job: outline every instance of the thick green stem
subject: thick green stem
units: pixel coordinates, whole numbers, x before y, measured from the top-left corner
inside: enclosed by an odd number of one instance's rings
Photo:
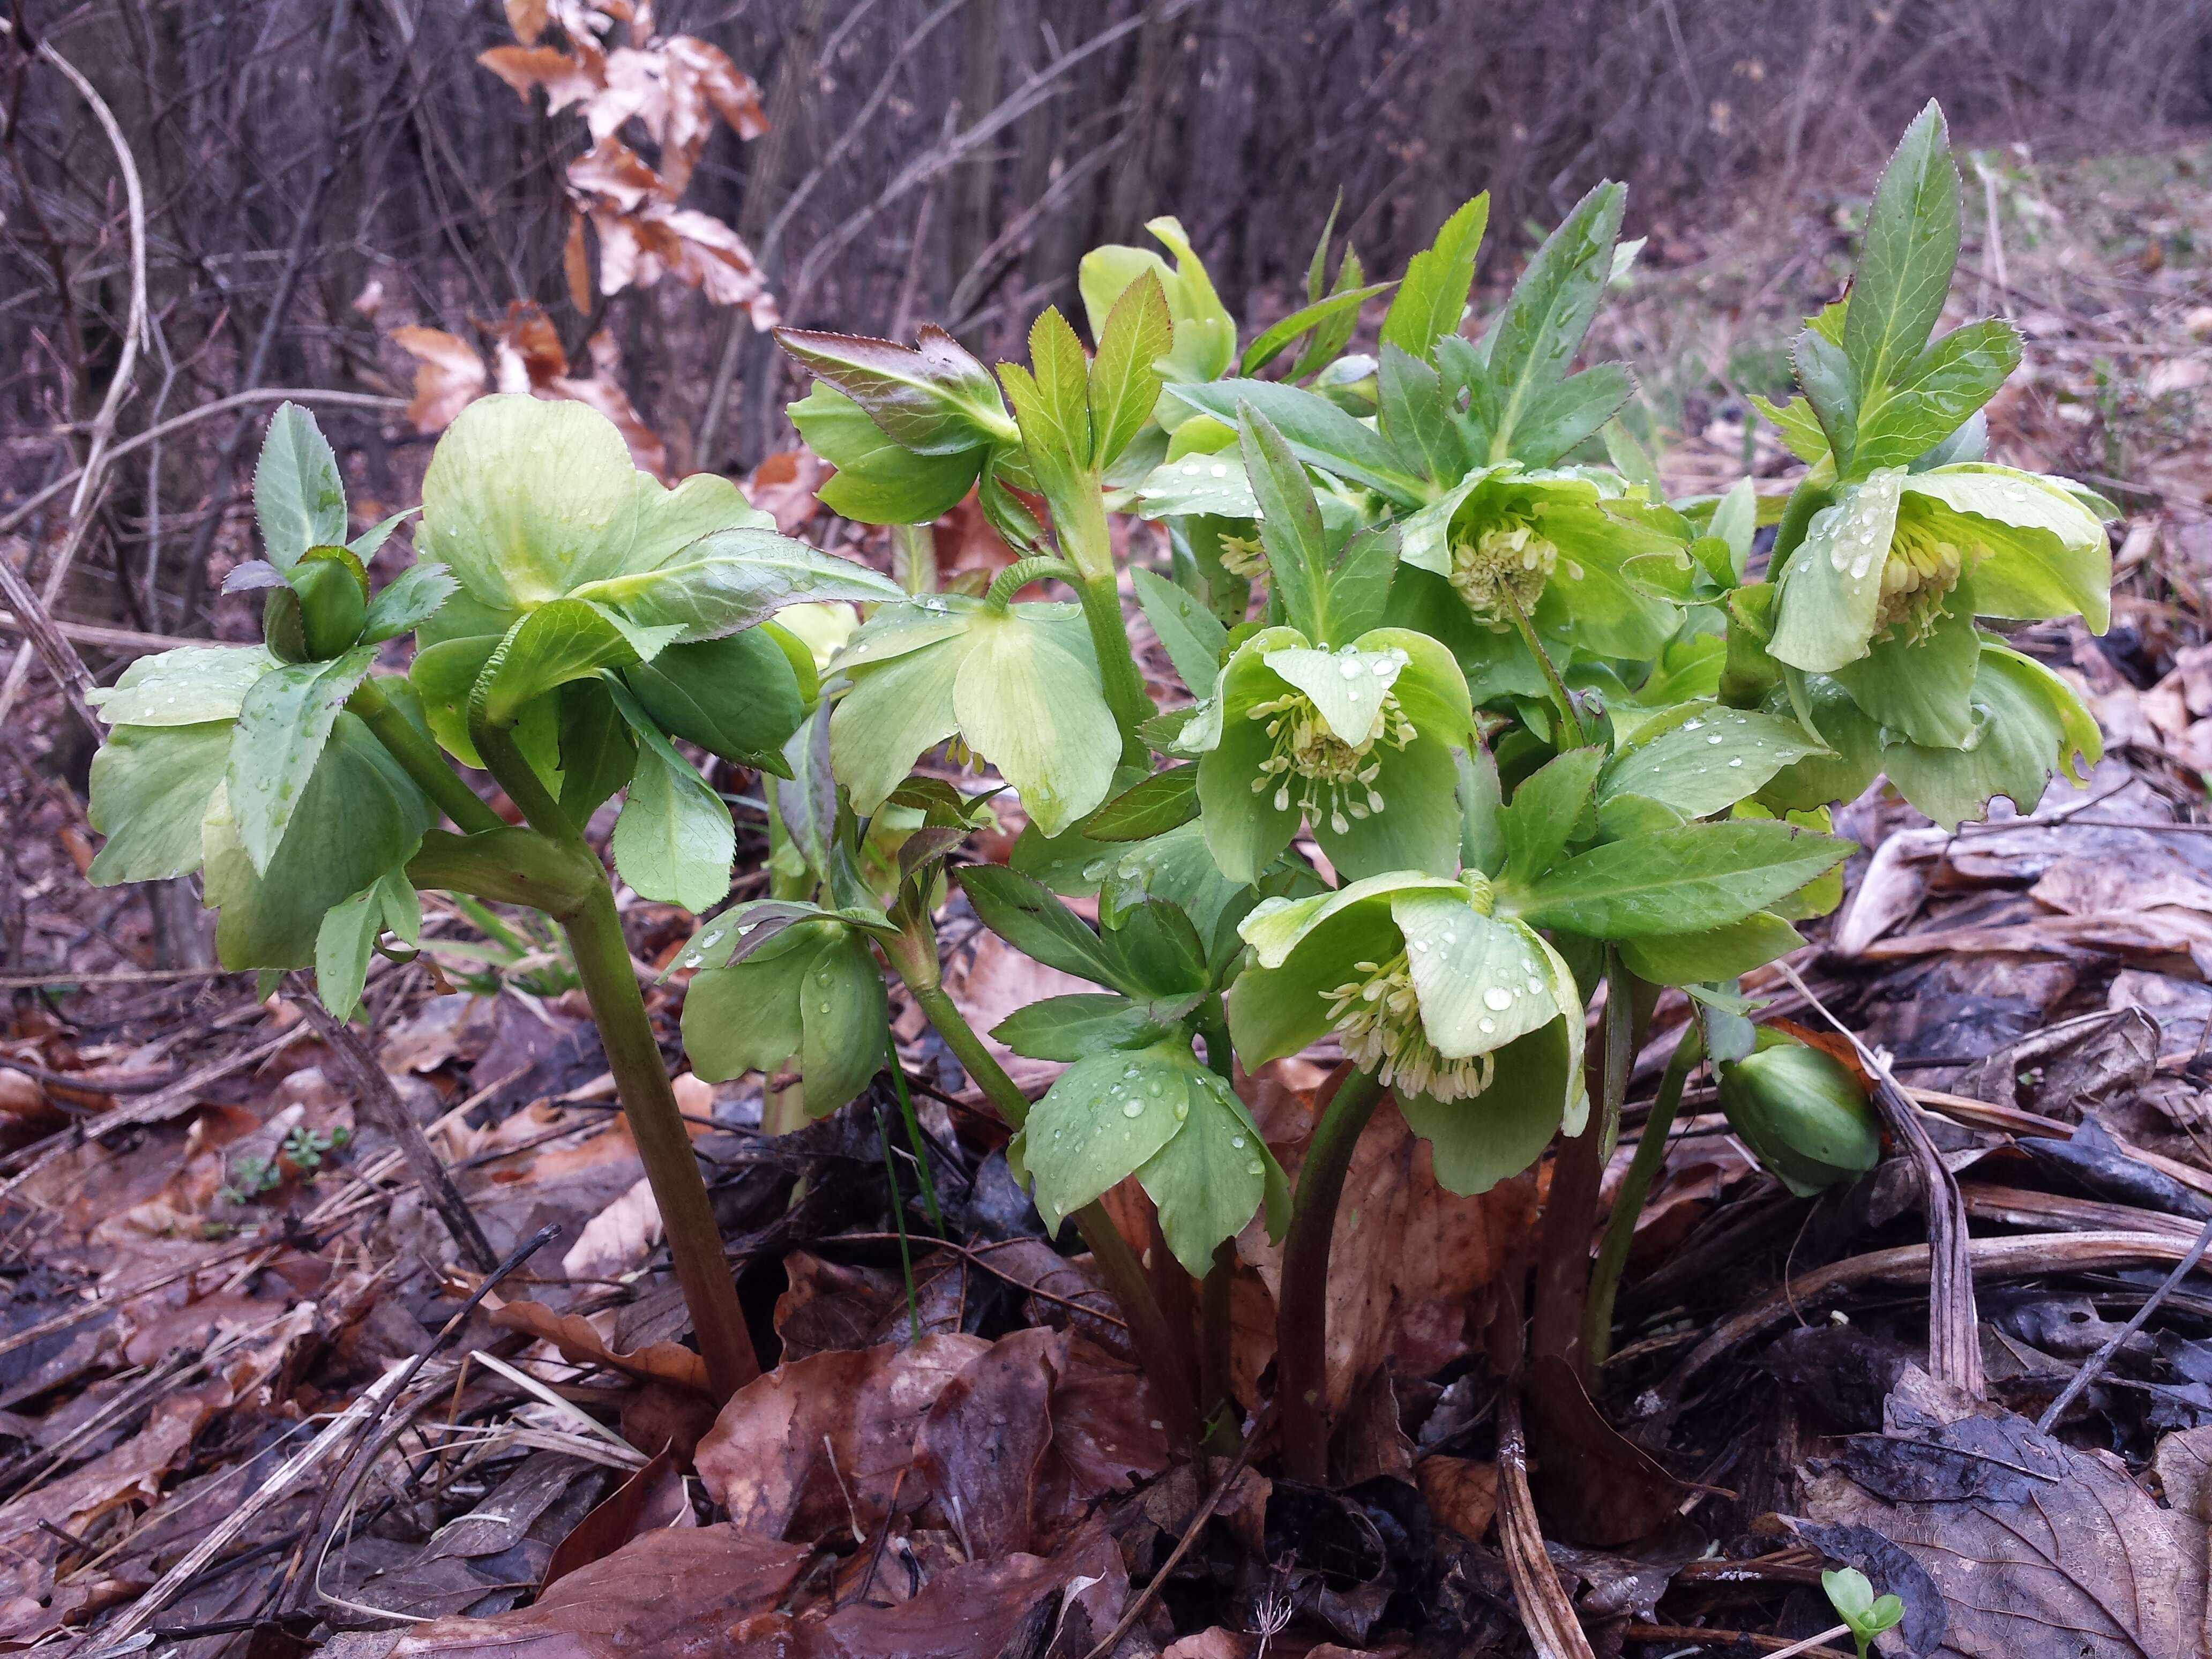
[[[1651,1187],[1665,1161],[1669,1132],[1677,1113],[1686,1079],[1703,1053],[1698,1025],[1693,1013],[1669,1060],[1629,1168],[1617,1193],[1591,1276],[1584,1322],[1584,1348],[1592,1373],[1602,1366],[1609,1352],[1614,1304],[1638,1218]]]
[[[1371,1074],[1355,1071],[1346,1075],[1323,1109],[1304,1157],[1283,1254],[1277,1318],[1276,1400],[1282,1431],[1285,1472],[1293,1479],[1320,1485],[1328,1481],[1328,1419],[1326,1394],[1328,1276],[1334,1229],[1343,1185],[1357,1141],[1382,1097],[1382,1086]]]
[[[710,1201],[641,993],[611,889],[602,872],[574,909],[562,918],[624,1111],[653,1191],[713,1391],[724,1400],[760,1374]],[[481,720],[472,721],[472,738],[492,775],[541,836],[597,864],[585,842],[517,748],[509,732]]]
[[[474,833],[506,828],[505,822],[453,771],[434,743],[416,728],[383,692],[376,677],[365,678],[347,700],[346,707],[366,724],[382,745],[450,820],[464,832]]]
[[[714,1394],[724,1400],[760,1374],[717,1224],[632,967],[611,888],[603,884],[565,926],[580,978],[592,1007],[617,1089],[652,1188]]]
[[[1152,1291],[1142,1265],[1099,1203],[1093,1201],[1067,1218],[1075,1224],[1123,1316],[1139,1364],[1151,1380],[1172,1442],[1194,1451],[1198,1436],[1195,1378],[1182,1358],[1189,1344],[1177,1343]],[[942,986],[935,940],[924,920],[884,945],[886,955],[939,1036],[1002,1117],[1018,1129],[1026,1121],[1028,1099],[981,1042]]]
[[[1085,577],[1079,586],[1084,613],[1098,665],[1106,700],[1122,734],[1121,764],[1148,770],[1149,752],[1139,734],[1139,726],[1157,712],[1148,696],[1128,638],[1117,586],[1110,568],[1103,576]]]

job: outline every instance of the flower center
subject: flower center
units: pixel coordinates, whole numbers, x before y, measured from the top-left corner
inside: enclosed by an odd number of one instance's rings
[[[1498,520],[1470,538],[1453,544],[1450,582],[1477,617],[1498,629],[1510,625],[1514,609],[1525,615],[1532,611],[1558,564],[1559,550],[1555,544],[1541,537],[1532,520],[1516,514]]]
[[[1875,625],[1877,636],[1893,626],[1902,626],[1909,643],[1924,640],[1933,630],[1942,611],[1942,601],[1980,559],[1982,552],[1937,538],[1922,527],[1900,523],[1895,529],[1881,574],[1881,585]]]
[[[1388,963],[1358,962],[1352,965],[1360,977],[1321,994],[1330,1001],[1328,1017],[1347,1058],[1362,1069],[1374,1073],[1383,1085],[1444,1103],[1476,1097],[1488,1088],[1495,1075],[1493,1054],[1453,1059],[1439,1054],[1423,1027],[1406,952],[1401,951]]]
[[[1295,799],[1309,823],[1328,823],[1337,835],[1347,833],[1352,822],[1384,811],[1386,800],[1376,787],[1382,764],[1374,751],[1379,743],[1402,750],[1416,734],[1415,726],[1401,710],[1394,691],[1383,692],[1368,732],[1356,743],[1348,743],[1337,735],[1307,695],[1295,690],[1253,706],[1247,718],[1267,722],[1266,732],[1273,744],[1251,787],[1256,795],[1273,788],[1275,811],[1288,811]]]
[[[1249,581],[1266,574],[1267,568],[1262,544],[1257,536],[1249,537],[1222,535],[1218,541],[1218,557],[1223,568],[1231,574]]]

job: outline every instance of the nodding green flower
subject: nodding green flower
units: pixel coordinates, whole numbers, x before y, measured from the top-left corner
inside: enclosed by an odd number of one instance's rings
[[[1200,761],[1198,784],[1207,845],[1225,876],[1250,883],[1282,852],[1304,822],[1338,870],[1353,878],[1404,867],[1443,872],[1455,867],[1460,832],[1451,750],[1469,743],[1474,718],[1464,678],[1446,648],[1425,635],[1398,629],[1375,629],[1336,652],[1316,647],[1294,628],[1266,629],[1241,645],[1223,672],[1208,749]]]
[[[1621,495],[1619,479],[1577,469],[1528,470],[1509,461],[1472,471],[1441,498],[1408,517],[1401,526],[1402,562],[1443,578],[1477,623],[1495,632],[1512,629],[1518,616],[1535,619],[1541,606],[1543,631],[1565,636],[1597,653],[1639,659],[1655,656],[1675,628],[1679,613],[1625,581],[1620,571],[1625,560],[1638,554],[1677,550],[1677,543],[1607,512],[1601,503]]]
[[[1771,653],[1780,661],[1808,672],[1834,672],[1867,656],[1886,640],[1910,646],[1925,642],[1948,617],[2040,620],[2079,614],[2100,634],[2109,623],[2110,550],[2098,514],[2060,481],[1989,464],[1968,462],[1915,473],[1892,467],[1838,489],[1835,501],[1817,513],[1780,576]]]
[[[1391,1089],[1414,1132],[1432,1141],[1437,1178],[1455,1193],[1480,1191],[1528,1166],[1562,1122],[1577,1130],[1588,1105],[1581,1084],[1583,1011],[1572,975],[1551,945],[1522,921],[1498,915],[1491,881],[1472,870],[1455,880],[1402,871],[1355,882],[1340,890],[1302,899],[1263,901],[1239,927],[1252,958],[1229,993],[1228,1013],[1239,1054],[1248,1066],[1292,1054],[1333,1033],[1350,1060]]]
[[[1266,552],[1257,534],[1251,536],[1221,535],[1218,539],[1218,557],[1223,568],[1231,574],[1248,581],[1257,580],[1267,573]]]
[[[1512,611],[1532,612],[1557,568],[1559,555],[1557,545],[1543,536],[1535,519],[1510,509],[1492,520],[1478,522],[1468,533],[1455,533],[1450,543],[1449,582],[1478,619],[1494,628],[1510,627]]]

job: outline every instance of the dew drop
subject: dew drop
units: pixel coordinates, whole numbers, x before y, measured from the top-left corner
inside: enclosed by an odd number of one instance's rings
[[[1527,988],[1528,992],[1533,994],[1539,994],[1542,992],[1543,987],[1542,982],[1538,979],[1532,976],[1528,981]]]
[[[1743,763],[1742,758],[1739,757],[1731,758],[1729,763],[1730,768],[1741,768]]]
[[[1717,732],[1708,737],[1707,740],[1710,744],[1718,744],[1723,742],[1723,735]]]
[[[1495,1021],[1486,1016],[1478,1020],[1479,1030],[1485,1034],[1490,1034],[1495,1030]]]
[[[1512,996],[1504,988],[1493,986],[1484,992],[1483,1000],[1486,1006],[1494,1011],[1503,1011],[1511,1006]]]
[[[1241,1150],[1246,1146],[1246,1139],[1243,1135],[1232,1136],[1231,1142],[1232,1148]]]
[[[1143,1103],[1138,1100],[1131,1099],[1125,1103],[1122,1109],[1125,1117],[1134,1118],[1143,1115],[1145,1109]]]
[[[1259,1176],[1264,1173],[1264,1167],[1261,1161],[1255,1158],[1247,1162],[1246,1171],[1249,1175]]]
[[[1225,465],[1215,464],[1210,469],[1211,476],[1218,479],[1226,477],[1228,474],[1228,470]]]

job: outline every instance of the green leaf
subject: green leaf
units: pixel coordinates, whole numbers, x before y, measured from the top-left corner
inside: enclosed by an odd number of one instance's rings
[[[1211,695],[1220,673],[1221,654],[1226,647],[1227,629],[1203,605],[1183,590],[1149,570],[1133,566],[1131,574],[1135,594],[1143,613],[1185,686],[1199,697]]]
[[[407,508],[390,515],[374,525],[344,545],[364,566],[370,561],[403,523],[420,512],[418,507]]]
[[[1456,480],[1466,469],[1467,460],[1462,437],[1436,371],[1387,339],[1381,347],[1377,373],[1378,412],[1380,428],[1408,469],[1417,471],[1435,480]]]
[[[532,611],[517,623],[489,660],[471,699],[495,728],[511,726],[526,704],[566,683],[597,675],[601,669],[631,665],[656,653],[668,642],[672,629],[638,630],[626,626],[611,612],[586,600],[571,598],[555,600]]]
[[[853,400],[891,440],[916,454],[946,456],[1014,441],[1017,434],[988,369],[940,327],[925,324],[915,349],[878,339],[783,328],[775,331],[778,343],[794,358]]]
[[[1237,367],[1239,377],[1251,378],[1270,364],[1303,334],[1355,316],[1366,301],[1395,287],[1395,283],[1387,282],[1360,287],[1340,289],[1293,312],[1257,336],[1245,350]]]
[[[234,830],[257,874],[266,877],[347,697],[368,673],[375,652],[364,646],[332,662],[289,665],[272,671],[254,684],[243,702],[231,744],[226,781]]]
[[[1232,426],[1238,423],[1240,408],[1248,404],[1276,428],[1298,459],[1334,475],[1370,486],[1401,506],[1415,506],[1426,498],[1424,481],[1405,471],[1397,453],[1381,435],[1322,398],[1294,386],[1264,380],[1231,380],[1204,384],[1170,385],[1169,396]]]
[[[1869,395],[1860,409],[1854,463],[1862,471],[1910,464],[1950,435],[1989,401],[2021,362],[2021,342],[2014,327],[2000,319],[1965,325],[1936,341],[1899,371],[1895,385]]]
[[[1601,803],[1619,796],[1639,796],[1659,801],[1686,817],[1702,817],[1718,812],[1759,790],[1784,767],[1820,751],[1796,722],[1752,711],[1713,706],[1702,708],[1624,748],[1607,766],[1597,792]]]
[[[309,548],[345,543],[347,515],[343,486],[335,454],[310,413],[296,403],[286,402],[272,416],[256,466],[253,492],[256,514],[268,560],[281,570],[289,570]]]
[[[1822,1585],[1833,1607],[1844,1621],[1856,1626],[1870,1611],[1875,1605],[1872,1587],[1866,1577],[1856,1569],[1825,1570],[1821,1575]]]
[[[1138,487],[1138,505],[1142,515],[1150,519],[1174,519],[1200,515],[1227,520],[1251,520],[1259,513],[1258,501],[1238,454],[1226,452],[1214,454],[1193,454],[1168,461],[1148,474]]]
[[[728,809],[623,686],[611,676],[603,679],[616,707],[640,744],[636,765],[610,843],[617,869],[631,888],[644,898],[678,903],[696,913],[709,909],[728,892],[734,853],[734,830]]]
[[[1848,857],[1855,844],[1777,823],[1698,823],[1602,845],[1571,859],[1534,882],[1518,883],[1517,913],[1532,926],[1559,928],[1601,939],[1650,937],[1709,931],[1740,919],[1802,886]]]
[[[1816,464],[1829,454],[1827,435],[1808,398],[1800,398],[1778,404],[1754,393],[1748,399],[1754,408],[1777,428],[1788,449],[1796,457],[1810,465]]]
[[[952,508],[975,484],[989,452],[980,447],[945,455],[921,455],[896,443],[851,399],[825,380],[817,380],[805,398],[787,405],[787,413],[811,449],[837,469],[833,477],[817,489],[817,495],[832,512],[857,522],[874,524],[928,523]]]
[[[201,824],[211,798],[225,779],[233,729],[229,720],[187,725],[117,726],[91,763],[88,816],[93,827],[108,837],[87,872],[95,886],[191,874],[203,861]]]
[[[1211,1268],[1216,1247],[1237,1235],[1264,1205],[1269,1234],[1279,1241],[1287,1225],[1290,1204],[1287,1182],[1249,1113],[1225,1080],[1198,1065],[1185,1045],[1167,1045],[1188,1111],[1174,1136],[1136,1171],[1139,1182],[1154,1202],[1169,1249],[1187,1273],[1202,1276]]]
[[[1430,248],[1413,256],[1383,322],[1380,338],[1383,346],[1394,346],[1413,358],[1433,362],[1435,343],[1440,337],[1456,333],[1468,301],[1478,251],[1486,226],[1490,199],[1486,191],[1463,204],[1443,224]]]
[[[1717,503],[1707,527],[1707,535],[1721,541],[1729,550],[1732,582],[1740,583],[1743,580],[1758,526],[1758,499],[1753,480],[1747,477],[1741,479]]]
[[[1028,375],[1007,381],[1009,395],[1014,401],[1024,447],[1042,485],[1048,477],[1089,473],[1094,452],[1089,408],[1089,365],[1079,337],[1056,307],[1049,307],[1033,322],[1029,337],[1030,360]]]
[[[1311,484],[1282,434],[1249,404],[1239,407],[1238,418],[1244,464],[1261,507],[1259,530],[1267,556],[1270,578],[1290,625],[1309,639],[1328,644],[1349,643],[1351,635],[1332,638],[1328,629],[1328,556],[1322,522]]]
[[[1079,994],[1044,999],[1023,1006],[992,1030],[991,1036],[1016,1053],[1032,1059],[1072,1062],[1111,1049],[1146,1048],[1171,1035],[1194,1001],[1188,998],[1164,1004],[1138,1001],[1118,994]]]
[[[791,659],[764,628],[749,629],[716,640],[669,647],[648,664],[634,665],[622,671],[624,683],[663,731],[738,764],[780,771],[781,750],[805,714],[801,687]]]
[[[1505,868],[1517,880],[1530,882],[1557,862],[1585,812],[1606,755],[1602,749],[1593,747],[1570,750],[1556,757],[1520,784],[1502,814],[1506,856]]]
[[[1761,909],[1726,926],[1703,933],[1623,939],[1619,943],[1623,963],[1639,978],[1657,985],[1680,986],[1733,981],[1741,975],[1801,947],[1806,942],[1785,921]]]
[[[1611,362],[1595,365],[1534,393],[1528,398],[1513,436],[1510,453],[1528,466],[1550,466],[1608,425],[1636,392],[1636,378],[1624,364]]]
[[[778,781],[775,788],[777,814],[808,867],[821,876],[830,873],[837,842],[838,806],[836,781],[832,775],[829,726],[831,711],[823,704],[789,738],[784,756],[791,776]]]
[[[1844,349],[1814,328],[1807,328],[1796,337],[1791,349],[1792,367],[1806,399],[1819,422],[1839,474],[1854,478],[1863,471],[1856,465],[1856,445],[1859,418],[1859,400],[1864,388]]]
[[[1022,1133],[1022,1160],[1035,1182],[1035,1202],[1048,1231],[1056,1232],[1066,1215],[1089,1203],[1143,1165],[1174,1138],[1200,1100],[1206,1073],[1165,1045],[1139,1051],[1111,1051],[1076,1060],[1033,1107]]]
[[[1085,253],[1079,266],[1079,288],[1093,338],[1101,337],[1111,307],[1129,283],[1148,272],[1161,281],[1175,325],[1175,345],[1163,368],[1169,380],[1208,381],[1224,374],[1235,357],[1235,324],[1218,299],[1204,265],[1194,254],[1180,222],[1164,216],[1149,222],[1146,228],[1176,257],[1174,268],[1151,250],[1113,244]]]
[[[888,1001],[884,977],[863,937],[848,930],[843,930],[817,955],[799,988],[802,1039],[799,1050],[805,1107],[810,1117],[819,1118],[840,1109],[860,1093],[882,1067],[888,1046]]]
[[[1941,108],[1932,99],[1908,128],[1884,173],[1873,200],[1843,331],[1842,347],[1867,388],[1894,383],[1902,368],[1921,351],[1941,314],[1958,257],[1960,240],[1960,185]]]
[[[126,667],[112,687],[90,689],[86,698],[111,726],[184,726],[236,719],[250,688],[279,664],[265,648],[258,646],[185,647],[137,659]]]
[[[774,1073],[800,1053],[805,1039],[801,1000],[806,976],[836,931],[833,923],[809,921],[802,925],[789,922],[772,932],[757,926],[749,936],[753,948],[739,960],[696,971],[686,988],[681,1019],[684,1050],[695,1074],[708,1081],[726,1081],[756,1070]]]
[[[670,629],[685,644],[717,639],[760,622],[787,605],[828,601],[887,602],[908,597],[895,582],[855,561],[826,554],[769,529],[738,527],[716,531],[692,541],[652,568],[575,586],[571,596],[609,606],[639,629]]]
[[[1109,313],[1088,374],[1088,398],[1092,431],[1091,466],[1102,472],[1110,466],[1152,417],[1162,380],[1152,364],[1173,348],[1173,325],[1164,289],[1156,276],[1148,271],[1124,289]]]
[[[1127,908],[1100,937],[1121,964],[1119,985],[1132,993],[1168,999],[1197,994],[1209,988],[1207,953],[1191,921],[1176,905],[1162,898],[1149,898]]]
[[[1411,1094],[1398,1097],[1399,1108],[1410,1129],[1431,1144],[1436,1176],[1445,1189],[1463,1196],[1481,1194],[1531,1166],[1566,1119],[1571,1103],[1581,1101],[1579,1019],[1559,1019],[1498,1052],[1492,1085],[1478,1097],[1442,1103]],[[1548,952],[1559,975],[1565,973],[1555,953]]]
[[[1080,827],[1084,834],[1094,841],[1116,842],[1145,841],[1166,833],[1198,817],[1199,807],[1196,789],[1198,768],[1184,764],[1156,773],[1112,799],[1091,814]]]
[[[1126,989],[1127,969],[1120,951],[1095,932],[1040,883],[1005,866],[976,865],[961,868],[958,882],[981,921],[1018,950],[1051,967],[1096,982]]]
[[[595,678],[572,682],[562,687],[559,698],[558,762],[562,775],[559,804],[565,817],[580,830],[598,807],[629,782],[636,765],[636,742],[603,682]]]
[[[1494,877],[1503,869],[1506,856],[1500,783],[1496,761],[1488,749],[1478,741],[1468,749],[1454,750],[1458,775],[1457,794],[1462,817],[1462,860],[1463,866]]]
[[[433,617],[460,586],[447,567],[435,562],[416,562],[385,586],[368,605],[361,641],[369,645],[410,632]]]
[[[1612,255],[1626,202],[1626,186],[1607,181],[1591,190],[1532,257],[1490,334],[1488,363],[1498,414],[1490,435],[1490,460],[1517,455],[1514,441],[1523,420],[1534,410],[1540,393],[1563,379],[1590,325],[1610,273]]]
[[[388,927],[411,943],[420,929],[420,900],[401,869],[394,869],[380,877],[374,884],[326,911],[318,931],[314,962],[317,994],[330,1012],[341,1021],[349,1020],[358,1006],[376,941]]]
[[[226,967],[281,969],[311,965],[324,914],[411,857],[430,821],[429,811],[416,787],[356,716],[340,712],[296,805],[290,828],[264,873],[258,871],[238,835],[226,786],[210,796],[203,825],[204,902],[217,911],[216,952]]]
[[[969,622],[970,648],[957,669],[951,699],[963,736],[1014,787],[1032,821],[1049,837],[1087,814],[1105,799],[1120,754],[1119,732],[1092,664],[1063,645],[1052,629],[1028,620],[1029,607],[1012,607],[1004,614],[977,613]]]
[[[919,756],[959,732],[953,696],[958,670],[973,647],[965,631],[955,631],[950,638],[940,633],[921,647],[878,664],[856,678],[854,688],[836,703],[831,720],[832,758],[836,774],[849,788],[854,811],[870,817],[907,776]]]

